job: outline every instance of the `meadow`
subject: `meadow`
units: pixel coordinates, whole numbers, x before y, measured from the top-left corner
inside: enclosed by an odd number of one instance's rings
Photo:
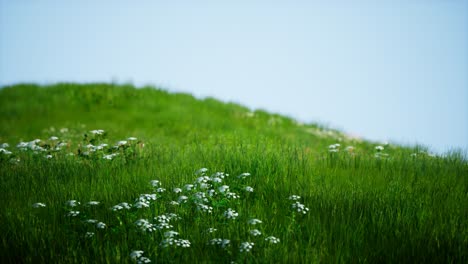
[[[23,84],[0,88],[0,197],[1,263],[468,263],[468,164],[466,154],[459,151],[438,155],[432,154],[423,146],[403,146],[352,138],[341,132],[316,124],[303,124],[291,118],[261,110],[253,111],[235,103],[224,103],[212,98],[197,99],[188,94],[172,93],[151,87],[136,88],[131,85],[62,83],[46,86]]]

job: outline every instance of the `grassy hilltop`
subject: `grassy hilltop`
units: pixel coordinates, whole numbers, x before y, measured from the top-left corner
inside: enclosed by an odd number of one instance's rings
[[[468,164],[465,156],[455,153],[442,157],[429,154],[425,148],[388,145],[359,140],[315,124],[301,124],[290,118],[260,110],[252,111],[242,106],[209,98],[201,100],[187,94],[171,93],[149,87],[137,89],[129,85],[89,84],[62,84],[42,86],[24,84],[0,88],[0,199],[1,263],[196,263],[385,263],[463,263],[468,261]]]

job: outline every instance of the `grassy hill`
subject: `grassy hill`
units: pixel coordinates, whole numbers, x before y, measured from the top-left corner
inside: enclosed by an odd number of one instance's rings
[[[467,262],[468,253],[468,162],[460,153],[453,153],[443,157],[431,155],[422,147],[411,148],[363,141],[315,124],[301,124],[290,118],[260,110],[252,111],[240,105],[221,102],[211,98],[200,100],[188,94],[176,94],[148,87],[137,89],[129,85],[91,84],[62,84],[43,86],[23,84],[0,89],[0,158],[1,239],[0,254],[3,263],[124,263],[151,261],[155,263],[235,263],[394,262]]]

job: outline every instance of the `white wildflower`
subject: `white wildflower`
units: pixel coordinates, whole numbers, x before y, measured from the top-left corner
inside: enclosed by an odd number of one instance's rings
[[[204,204],[198,203],[197,205],[197,209],[200,211],[207,213],[212,213],[213,208],[210,206],[208,206]]]
[[[95,219],[88,219],[84,221],[84,222],[92,224],[95,224],[99,221]]]
[[[273,236],[268,236],[270,237],[265,238],[265,241],[267,241],[273,244],[276,244],[280,242],[280,239]]]
[[[248,173],[243,173],[239,175],[238,178],[243,179],[250,176],[252,174]]]
[[[223,193],[229,190],[229,186],[225,185],[218,187],[218,191],[222,193]]]
[[[156,191],[159,193],[165,192],[167,190],[164,188],[158,188]]]
[[[135,141],[138,139],[135,137],[130,137],[126,139],[129,141]]]
[[[148,232],[152,232],[156,230],[156,227],[147,220],[145,219],[140,219],[135,222],[135,225],[141,229],[143,231]]]
[[[96,135],[100,135],[104,134],[104,130],[98,129],[100,130],[95,130],[89,131],[93,134]]]
[[[69,213],[67,215],[71,217],[74,217],[79,215],[81,213],[78,211],[69,211]]]
[[[53,136],[49,138],[49,140],[54,141],[58,140],[59,138],[55,136]]]
[[[173,201],[172,201],[168,204],[175,206],[181,205],[178,203],[180,202]]]
[[[4,143],[0,145],[0,148],[8,148],[10,145],[8,143]]]
[[[182,189],[180,188],[174,188],[173,191],[174,193],[178,193],[182,192]]]
[[[224,212],[224,216],[228,219],[235,219],[238,215],[238,213],[232,209],[230,208],[228,208],[227,211]]]
[[[239,248],[240,252],[248,252],[253,248],[254,244],[253,242],[242,242]]]
[[[164,234],[164,237],[169,238],[171,238],[175,236],[179,235],[179,233],[175,231],[171,230],[168,230],[170,231],[166,231]]]
[[[138,259],[137,264],[140,264],[149,263],[152,261],[148,258],[146,257],[142,257]]]
[[[86,238],[90,238],[94,236],[96,234],[93,232],[86,232],[85,236]]]
[[[160,181],[158,180],[151,180],[150,183],[153,187],[156,187],[160,185]]]
[[[209,244],[214,245],[218,245],[223,248],[225,248],[230,245],[230,240],[226,239],[218,238],[216,238],[211,240],[210,239]]]
[[[252,187],[248,186],[247,186],[243,189],[248,192],[253,192],[254,190]]]
[[[248,222],[248,224],[253,225],[259,224],[263,222],[262,221],[258,219],[252,218],[254,219],[249,219]]]
[[[91,201],[87,203],[87,205],[94,206],[94,205],[98,205],[101,203],[98,201]]]
[[[211,189],[207,191],[207,192],[210,197],[214,197],[212,196],[216,195],[216,191],[213,189]]]
[[[75,207],[79,205],[81,203],[76,201],[76,200],[70,200],[66,202],[66,205],[71,207]]]
[[[134,204],[133,207],[138,208],[148,208],[149,206],[149,204],[144,202],[138,202]]]
[[[117,146],[122,146],[127,144],[127,141],[123,140],[122,141],[118,141],[117,144]]]
[[[42,203],[36,203],[31,206],[34,208],[39,208],[46,207],[46,204]]]
[[[188,184],[184,186],[184,190],[185,189],[188,191],[192,190],[194,187],[194,185],[192,184]]]
[[[252,229],[254,230],[250,230],[249,233],[254,236],[258,236],[262,234],[261,233],[258,229]]]
[[[217,231],[217,229],[215,228],[209,228],[205,231],[208,233],[213,233]]]
[[[0,148],[0,153],[2,153],[6,155],[9,155],[13,153],[3,148]]]
[[[48,159],[51,159],[53,156],[49,154],[50,155],[46,155],[47,160]]]
[[[222,181],[222,179],[218,177],[212,177],[211,180],[212,182],[217,183],[221,183]]]
[[[180,203],[184,203],[187,202],[188,198],[187,196],[181,196],[178,198],[178,202]]]
[[[384,147],[379,145],[380,146],[377,146],[375,147],[376,151],[383,151],[384,149]]]
[[[133,260],[137,260],[139,258],[143,256],[144,251],[138,250],[134,250],[136,251],[132,251],[130,255],[130,256]]]
[[[291,195],[291,197],[290,195],[288,199],[291,200],[296,201],[300,199],[301,197],[297,195]]]
[[[199,169],[196,173],[197,175],[201,174],[205,174],[208,170],[207,168],[203,168]]]
[[[298,212],[304,214],[306,214],[309,210],[310,209],[304,206],[306,205],[299,203],[301,202],[296,201],[296,202],[292,204],[292,208]]]
[[[232,199],[236,199],[240,198],[240,196],[233,192],[227,192],[226,195],[227,198]]]

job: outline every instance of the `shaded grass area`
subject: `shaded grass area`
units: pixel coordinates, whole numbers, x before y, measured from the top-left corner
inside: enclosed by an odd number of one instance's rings
[[[12,163],[5,159],[0,160],[1,238],[1,263],[129,263],[132,250],[142,250],[154,263],[231,263],[315,263],[353,262],[370,263],[388,262],[417,263],[462,263],[468,261],[468,165],[463,157],[456,153],[443,158],[429,156],[414,149],[391,146],[386,147],[389,158],[375,158],[374,143],[351,140],[337,132],[332,137],[308,133],[309,129],[321,129],[315,124],[300,126],[290,119],[258,111],[250,118],[248,109],[232,104],[224,104],[213,99],[199,101],[186,94],[173,94],[149,88],[137,90],[129,86],[63,84],[45,88],[32,85],[9,87],[0,90],[1,114],[0,141],[13,144],[22,139],[45,138],[57,133],[60,127],[69,127],[70,133],[61,135],[70,141],[70,151],[75,151],[82,143],[83,134],[92,129],[109,130],[109,143],[130,136],[141,138],[145,144],[144,151],[135,158],[109,160],[59,156],[49,159],[30,153],[13,153],[22,159],[20,163]],[[208,167],[210,174],[219,171],[234,175],[225,182],[242,197],[237,200],[212,200],[213,214],[204,214],[188,206],[170,207],[167,203],[177,197],[168,191],[194,181],[196,169]],[[159,243],[164,239],[163,233],[142,234],[133,223],[141,217],[156,216],[166,212],[174,212],[183,218],[173,228],[192,243],[189,248],[162,248]],[[139,194],[152,192],[149,182],[154,179],[160,180],[167,191],[147,209],[133,209],[127,212],[114,212],[108,209],[121,202],[133,202]],[[66,200],[82,201],[80,217],[98,219],[108,225],[107,230],[96,230],[94,239],[86,239],[83,234],[91,229],[79,220],[67,216]],[[262,237],[249,237],[246,220],[252,217],[261,219]],[[310,209],[305,215],[292,212],[289,197],[292,193],[301,196],[301,202]],[[228,250],[206,244],[214,237],[230,238],[231,244]],[[355,151],[328,152],[328,145],[336,143],[341,138],[342,147],[353,144]],[[229,222],[221,216],[229,206],[239,213],[238,219]],[[252,252],[240,253],[239,246],[242,241],[255,241]],[[263,238],[272,234],[282,242],[273,245],[266,243]],[[243,183],[234,177],[246,171],[252,174]],[[93,200],[101,201],[98,207],[85,207],[84,203]],[[254,193],[242,193],[241,188],[245,185],[253,186]],[[217,235],[206,234],[205,229],[216,226]],[[37,209],[30,206],[41,201],[48,207]]]

